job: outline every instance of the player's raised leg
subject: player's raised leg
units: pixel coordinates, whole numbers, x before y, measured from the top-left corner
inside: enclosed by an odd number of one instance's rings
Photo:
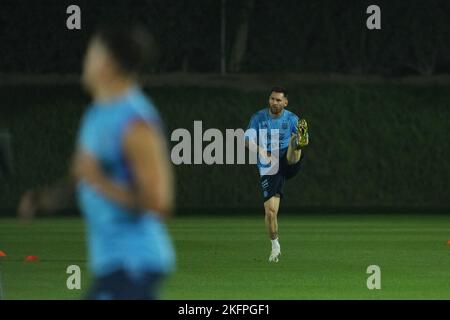
[[[277,216],[279,208],[280,200],[280,196],[277,194],[264,202],[265,216],[265,221],[271,241],[272,245],[272,249],[271,254],[269,258],[269,262],[278,262],[278,258],[281,253],[280,245],[278,238],[278,229]]]
[[[296,163],[300,160],[302,150],[297,148],[297,142],[298,138],[297,134],[293,134],[291,136],[286,156],[288,164],[292,165]]]

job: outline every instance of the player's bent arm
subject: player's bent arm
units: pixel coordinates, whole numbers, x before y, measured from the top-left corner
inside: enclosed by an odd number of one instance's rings
[[[171,215],[174,204],[174,192],[173,173],[165,141],[160,132],[144,122],[139,121],[134,123],[128,130],[124,138],[124,150],[134,178],[134,189],[138,205],[142,208],[151,210],[158,213],[163,217]]]
[[[258,145],[254,140],[250,139],[245,139],[245,146],[252,152],[258,153],[262,159],[265,159],[265,161],[270,162],[270,156],[267,151],[259,146]]]
[[[135,200],[134,195],[130,189],[117,183],[108,177],[103,171],[99,163],[95,157],[82,149],[79,149],[75,156],[72,168],[72,175],[76,181],[84,181],[97,191],[107,197],[121,204],[134,210],[138,207]]]
[[[255,142],[254,140],[250,139],[245,139],[245,145],[250,151],[254,152],[258,152],[258,146]]]

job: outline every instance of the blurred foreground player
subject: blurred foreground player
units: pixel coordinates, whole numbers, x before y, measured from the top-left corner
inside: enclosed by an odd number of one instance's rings
[[[283,188],[285,181],[295,176],[299,171],[303,154],[302,149],[307,146],[309,142],[307,122],[285,108],[288,106],[288,93],[286,89],[279,87],[273,87],[269,97],[268,107],[256,112],[251,118],[248,129],[253,129],[253,132],[246,130],[246,147],[259,154],[258,166],[264,202],[265,216],[265,223],[268,230],[272,246],[269,262],[277,262],[281,253],[281,249],[278,237],[278,222],[277,217],[281,198],[283,197]]]
[[[140,28],[107,27],[98,31],[90,41],[84,61],[82,80],[84,86],[94,99],[83,116],[72,166],[70,178],[56,186],[27,192],[22,199],[19,208],[19,215],[27,219],[37,211],[54,209],[68,196],[70,183],[75,186],[78,202],[87,224],[90,266],[94,276],[94,281],[87,299],[157,299],[160,282],[174,267],[174,251],[163,221],[171,214],[174,198],[172,170],[168,156],[163,124],[156,109],[137,84],[137,76],[150,52],[151,38]]]

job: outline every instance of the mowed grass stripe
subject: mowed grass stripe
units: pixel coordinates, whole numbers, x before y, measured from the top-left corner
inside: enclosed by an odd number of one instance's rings
[[[177,250],[177,272],[164,284],[162,298],[167,299],[450,299],[450,246],[445,243],[450,237],[450,217],[420,215],[327,215],[280,215],[280,236],[282,248],[282,255],[279,264],[269,264],[267,260],[270,250],[262,216],[231,217],[215,217],[212,212],[210,216],[177,217],[169,222],[169,228]],[[6,299],[76,299],[82,297],[89,287],[90,279],[86,261],[85,226],[80,218],[42,219],[28,225],[23,225],[12,219],[0,219],[0,250],[7,252],[8,256],[2,259],[2,276]],[[69,264],[78,264],[82,269],[82,291],[70,291],[64,286],[68,275],[64,272]],[[382,273],[382,289],[377,291],[366,289],[366,267],[372,264],[380,265]],[[27,263],[22,260],[28,254],[38,255],[41,260],[36,263]]]

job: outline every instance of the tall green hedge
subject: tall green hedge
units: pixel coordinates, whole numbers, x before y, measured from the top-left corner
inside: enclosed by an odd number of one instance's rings
[[[310,145],[306,151],[303,169],[297,177],[286,185],[283,207],[292,209],[307,207],[450,207],[450,191],[449,187],[450,169],[449,153],[450,88],[445,86],[423,86],[384,84],[314,84],[290,89],[290,110],[310,120]],[[74,145],[78,123],[88,99],[76,86],[0,87],[0,128],[9,128],[14,137],[15,177],[9,180],[0,178],[0,209],[10,210],[16,206],[20,194],[29,187],[49,183],[65,172],[68,160]],[[160,88],[146,89],[160,109],[169,132],[177,128],[186,128],[193,133],[193,120],[203,120],[203,128],[245,128],[251,115],[266,105],[267,92],[257,91],[246,92],[232,89],[198,88]],[[244,208],[260,208],[262,204],[256,167],[249,165],[181,165],[176,167],[178,207],[188,209],[200,208],[207,209],[237,210]]]

